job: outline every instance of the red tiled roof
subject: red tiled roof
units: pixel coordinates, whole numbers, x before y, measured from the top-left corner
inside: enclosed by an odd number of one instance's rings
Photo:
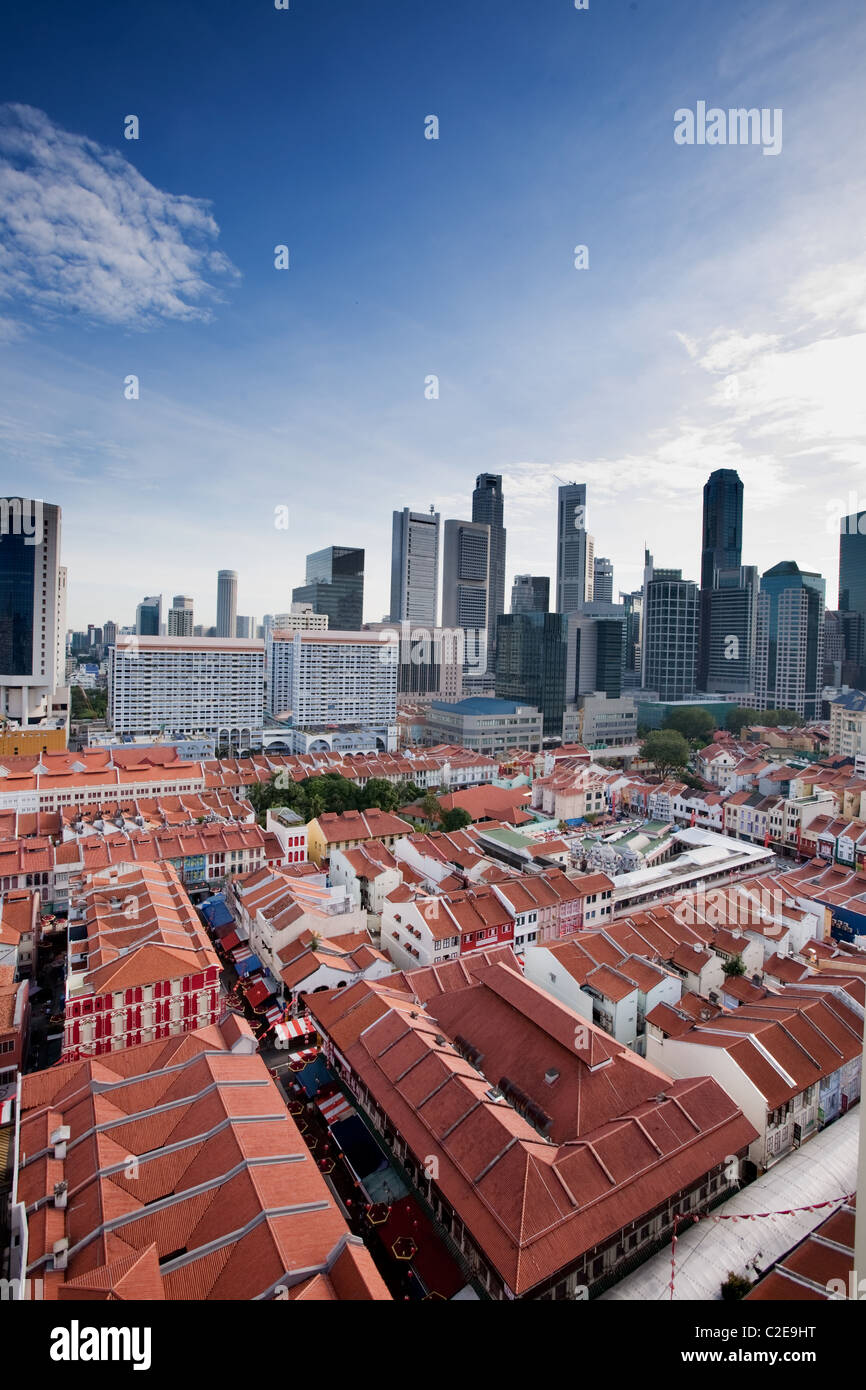
[[[229,1018],[223,1025],[28,1075],[23,1081],[19,1191],[28,1211],[30,1271],[45,1277],[44,1296],[49,1299],[83,1298],[241,1300],[272,1296],[275,1286],[302,1287],[318,1276],[329,1280],[337,1298],[389,1299],[383,1282],[347,1227],[243,1021]],[[50,1133],[61,1123],[70,1126],[73,1138],[63,1159],[44,1156]],[[44,1258],[60,1238],[70,1242],[69,1264],[64,1271],[45,1271]],[[62,1210],[48,1202],[58,1181],[65,1181],[75,1198]]]
[[[675,1082],[501,964],[483,969],[473,984],[435,995],[426,1010],[403,989],[382,981],[310,996],[309,1005],[319,1024],[417,1157],[437,1156],[438,1186],[492,1266],[517,1296],[527,1294],[576,1264],[580,1257],[702,1177],[728,1154],[742,1152],[757,1133],[711,1078]],[[507,1102],[489,1098],[490,1077],[507,1076],[550,1114],[554,1143],[549,1143]],[[464,1059],[447,1039],[458,1034],[483,1055],[484,1076]]]

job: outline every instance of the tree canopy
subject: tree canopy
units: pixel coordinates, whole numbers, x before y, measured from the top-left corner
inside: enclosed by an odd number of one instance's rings
[[[299,782],[294,781],[285,769],[281,769],[266,783],[255,784],[247,789],[247,795],[260,821],[264,822],[267,810],[279,807],[289,807],[306,821],[328,812],[343,813],[350,810],[367,810],[375,807],[389,812],[418,799],[422,793],[413,782],[402,782],[395,785],[382,778],[370,778],[363,788],[338,773],[330,772],[307,778]]]
[[[726,715],[726,727],[731,733],[739,734],[743,728],[753,725],[769,727],[802,727],[805,721],[796,711],[788,709],[760,710],[750,707],[733,706]]]
[[[470,824],[472,820],[470,813],[463,808],[459,807],[455,807],[442,815],[440,824],[442,831],[447,832],[459,830]]]
[[[700,706],[685,706],[670,712],[664,725],[665,730],[674,730],[682,734],[686,739],[706,741],[716,729],[716,722],[711,714]]]
[[[691,751],[688,743],[679,731],[662,729],[651,731],[641,747],[640,756],[653,765],[662,778],[677,770],[685,768],[688,763]]]

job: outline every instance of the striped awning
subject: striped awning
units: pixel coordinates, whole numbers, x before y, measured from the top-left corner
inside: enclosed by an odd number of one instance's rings
[[[275,1032],[277,1036],[286,1042],[300,1038],[315,1031],[315,1025],[312,1019],[308,1017],[293,1019],[285,1019],[276,1023]]]
[[[355,1113],[354,1109],[340,1092],[324,1100],[317,1101],[318,1107],[327,1124],[330,1125]]]

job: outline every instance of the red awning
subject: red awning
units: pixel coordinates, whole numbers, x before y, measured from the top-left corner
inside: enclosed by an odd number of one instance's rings
[[[245,992],[247,1000],[254,1009],[273,993],[264,980],[258,979],[245,986]]]
[[[356,1112],[340,1092],[323,1101],[317,1101],[318,1107],[325,1121],[330,1125],[348,1117]]]

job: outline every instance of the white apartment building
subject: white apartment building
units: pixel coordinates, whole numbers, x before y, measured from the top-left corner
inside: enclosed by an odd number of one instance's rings
[[[285,633],[293,633],[297,631],[327,631],[329,626],[329,616],[325,613],[316,613],[311,603],[292,603],[290,612],[275,614],[269,629],[274,632]]]
[[[830,755],[856,758],[866,753],[866,694],[860,691],[851,691],[838,697],[830,703]]]
[[[381,640],[378,634],[345,631],[280,633],[275,631],[269,635],[267,647],[268,709],[276,717],[291,716],[294,728],[310,730],[336,726],[389,728],[396,722],[397,667],[393,645]]]
[[[264,703],[264,644],[260,639],[120,636],[109,654],[109,721],[116,734],[170,734],[214,736],[218,746],[238,750],[260,746]]]

